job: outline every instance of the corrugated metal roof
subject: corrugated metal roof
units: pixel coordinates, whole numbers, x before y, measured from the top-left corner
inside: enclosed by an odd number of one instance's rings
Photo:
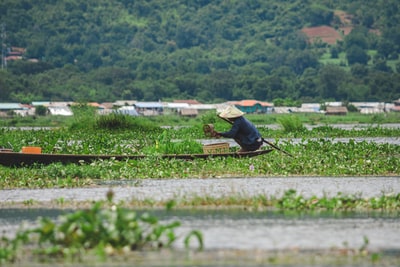
[[[138,102],[134,104],[136,105],[135,106],[139,108],[163,108],[163,104],[160,102]]]
[[[14,110],[23,109],[23,105],[22,107],[19,103],[0,103],[0,110]]]
[[[189,104],[185,103],[166,103],[166,107],[171,108],[179,109],[180,108],[189,108]]]
[[[192,108],[194,108],[198,110],[213,110],[217,109],[218,104],[194,104],[189,106]]]
[[[33,101],[32,104],[34,106],[49,106],[51,102],[49,101]]]

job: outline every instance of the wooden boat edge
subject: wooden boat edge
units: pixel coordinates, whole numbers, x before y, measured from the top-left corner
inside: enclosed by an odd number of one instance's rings
[[[215,154],[179,154],[149,155],[104,155],[82,154],[77,155],[75,154],[58,154],[42,153],[38,154],[15,152],[0,152],[0,165],[7,166],[28,166],[36,164],[49,164],[59,162],[67,164],[68,163],[87,163],[96,160],[107,160],[111,159],[120,160],[132,160],[143,159],[151,157],[156,157],[168,159],[182,159],[187,160],[223,157],[237,157],[235,158],[253,157],[270,153],[274,149],[267,149],[263,150],[259,150],[251,152],[240,152],[242,153],[235,152]]]

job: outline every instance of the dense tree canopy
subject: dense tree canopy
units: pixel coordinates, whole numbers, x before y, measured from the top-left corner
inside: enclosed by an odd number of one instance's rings
[[[14,46],[26,49],[23,60],[8,60],[5,68],[0,71],[0,101],[12,101],[27,102],[34,100],[113,101],[119,99],[131,99],[151,101],[176,98],[194,98],[206,102],[252,98],[264,101],[276,99],[290,99],[304,101],[336,100],[341,101],[364,101],[368,100],[391,101],[400,97],[399,69],[400,35],[400,2],[395,0],[365,1],[361,0],[315,1],[293,0],[287,1],[265,0],[191,0],[164,1],[160,0],[70,0],[66,1],[44,0],[2,0],[0,4],[0,21],[4,30],[2,35],[3,55],[9,54]],[[343,23],[335,13],[338,9],[348,13],[353,31],[337,44],[311,43],[300,30],[305,27],[327,25],[337,28]],[[327,54],[331,56],[329,63],[323,60]]]

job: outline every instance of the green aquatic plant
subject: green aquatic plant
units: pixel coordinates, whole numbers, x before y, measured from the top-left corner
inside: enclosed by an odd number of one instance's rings
[[[149,149],[153,148],[157,142],[164,145],[167,150],[169,144],[173,142],[182,141],[189,141],[196,145],[196,140],[205,138],[202,128],[203,124],[198,124],[186,127],[177,127],[161,128],[154,125],[146,126],[150,121],[145,118],[126,118],[131,127],[126,129],[112,130],[106,128],[94,127],[87,123],[86,128],[78,129],[57,128],[49,129],[45,128],[39,129],[16,129],[0,128],[0,147],[11,149],[16,152],[21,151],[22,146],[41,146],[43,153],[90,154],[88,153],[101,154],[142,154]],[[331,126],[320,126],[309,130],[291,131],[287,132],[280,129],[274,130],[267,127],[259,127],[262,136],[270,138],[291,138],[295,137],[308,138],[373,137],[396,137],[400,135],[400,129],[394,128],[386,128],[371,126],[363,128],[359,130],[349,130],[337,129]],[[221,131],[229,129],[230,125],[221,120],[214,126]],[[166,132],[168,139],[163,138]]]
[[[393,211],[400,209],[399,199],[400,201],[400,194],[394,195],[383,195],[379,197],[368,198],[364,198],[360,195],[347,195],[339,192],[336,196],[330,197],[325,196],[319,197],[314,196],[307,198],[299,194],[294,190],[289,190],[284,193],[282,198],[275,200],[275,207],[284,210],[319,210],[342,211],[372,210]]]
[[[157,250],[170,247],[179,238],[175,233],[175,229],[180,226],[180,221],[174,221],[160,224],[158,218],[147,212],[140,213],[123,207],[113,202],[114,192],[108,191],[106,202],[100,201],[94,203],[90,209],[77,211],[63,215],[57,221],[46,217],[40,219],[36,228],[19,231],[14,239],[3,238],[0,244],[0,262],[8,262],[16,260],[18,250],[26,249],[41,257],[81,258],[86,254],[94,252],[103,259],[110,255],[125,253],[136,250]],[[189,241],[194,237],[198,242],[198,249],[203,249],[203,241],[201,232],[194,230],[187,234],[184,240],[185,247],[189,248]]]
[[[0,266],[2,266],[2,264],[15,262],[20,254],[20,249],[23,245],[28,243],[29,239],[29,234],[27,231],[21,230],[16,232],[16,236],[13,238],[1,237],[0,242]]]
[[[169,154],[189,154],[202,153],[202,146],[199,142],[187,138],[182,140],[172,140],[171,136],[169,131],[164,130],[162,134],[155,141],[153,146],[148,147],[144,149],[144,153],[152,155]]]
[[[31,166],[16,168],[0,166],[0,188],[27,188],[66,187],[88,186],[99,180],[139,179],[150,178],[175,178],[242,177],[298,176],[360,176],[371,175],[388,176],[397,175],[400,171],[400,146],[388,144],[378,144],[370,142],[357,142],[353,140],[346,142],[337,142],[325,139],[311,140],[304,140],[298,143],[286,142],[279,143],[279,147],[295,156],[289,157],[277,151],[273,151],[269,154],[252,158],[220,158],[212,157],[205,159],[182,160],[160,158],[161,150],[140,151],[149,156],[139,160],[130,160],[118,161],[114,159],[106,160],[99,160],[91,163],[73,164],[51,164],[47,166]],[[191,141],[190,147],[184,146],[175,153],[194,153]],[[173,147],[169,147],[169,152],[174,153]],[[152,148],[155,149],[155,143]]]
[[[94,124],[96,129],[100,129],[114,131],[128,130],[136,132],[161,132],[161,128],[150,121],[144,118],[133,116],[122,114],[112,113],[108,115],[103,115],[95,117]]]
[[[96,108],[86,104],[88,103],[79,103],[79,104],[72,106],[71,107],[72,110],[74,115],[66,120],[65,127],[69,129],[70,130],[76,130],[78,131],[83,130],[94,129],[94,119],[97,115],[98,116],[96,112]]]
[[[130,122],[129,117],[122,114],[112,113],[108,115],[98,116],[95,121],[95,126],[100,129],[116,130],[127,129],[131,128],[133,126]]]
[[[283,127],[283,131],[287,133],[301,133],[306,131],[306,129],[305,127],[298,116],[285,116],[278,119],[279,124]]]
[[[259,195],[247,197],[239,195],[235,196],[224,196],[220,197],[202,196],[194,196],[187,198],[179,199],[175,199],[176,207],[192,207],[190,208],[207,207],[211,208],[218,207],[242,207],[248,210],[263,210],[270,209],[282,211],[297,211],[295,212],[312,211],[347,212],[352,211],[376,211],[392,212],[396,213],[400,208],[400,194],[387,195],[383,194],[378,197],[367,198],[357,195],[338,193],[337,195],[329,197],[325,195],[319,197],[317,196],[306,197],[300,194],[295,189],[289,189],[280,196],[273,196]],[[136,201],[132,201],[129,205],[138,206],[146,206],[144,202]],[[159,206],[164,204],[164,202],[153,202],[151,206]]]

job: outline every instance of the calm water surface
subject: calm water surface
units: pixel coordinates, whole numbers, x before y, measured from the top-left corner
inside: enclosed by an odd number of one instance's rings
[[[178,220],[183,224],[176,232],[182,236],[194,229],[201,230],[204,236],[206,250],[223,249],[264,250],[302,249],[304,250],[342,248],[360,248],[365,242],[364,237],[368,237],[369,243],[368,248],[372,250],[395,250],[400,252],[400,222],[397,214],[373,213],[323,213],[308,213],[265,211],[251,212],[243,210],[178,210],[168,211],[153,210],[147,211],[155,215],[163,222]],[[66,210],[40,208],[42,209],[2,209],[0,215],[0,229],[5,232],[12,232],[22,226],[21,224],[34,225],[40,217],[47,217],[55,219],[59,216],[72,211]],[[183,242],[177,242],[176,247],[183,248]]]
[[[184,236],[194,229],[200,230],[203,234],[205,251],[199,254],[206,261],[214,264],[198,265],[187,261],[185,266],[265,266],[255,263],[254,258],[248,259],[249,255],[253,255],[265,263],[265,256],[278,251],[316,251],[310,255],[319,255],[324,251],[357,251],[368,243],[366,247],[370,253],[380,253],[396,263],[400,263],[400,222],[397,214],[374,213],[316,213],[274,212],[270,211],[258,212],[251,212],[243,210],[223,210],[215,211],[199,210],[195,211],[191,210],[155,211],[148,211],[160,218],[161,224],[177,220],[183,224],[175,231],[178,236]],[[32,209],[28,210],[14,209],[2,209],[0,215],[0,229],[5,233],[14,232],[22,222],[32,226],[41,215],[55,219],[60,215],[65,214],[69,210],[45,209]],[[155,254],[142,266],[184,266],[182,265],[165,265],[160,262],[159,254]],[[184,251],[183,238],[179,238],[174,246],[177,251]],[[353,262],[333,266],[360,266]],[[172,262],[178,260],[182,255],[169,256]],[[306,266],[301,264],[275,265],[276,266]],[[196,242],[192,242],[193,250],[196,246]],[[314,265],[318,266],[331,266],[333,265]],[[194,260],[192,255],[189,259]],[[233,260],[236,264],[229,262]]]
[[[308,249],[315,248],[328,248],[345,244],[352,247],[360,247],[364,241],[363,237],[368,236],[371,248],[382,249],[400,249],[400,219],[396,216],[387,217],[380,214],[343,214],[330,216],[326,214],[285,216],[287,214],[265,212],[261,213],[243,212],[202,212],[198,211],[194,213],[179,213],[176,217],[183,221],[183,229],[200,228],[206,236],[205,243],[207,248],[264,249],[302,248]],[[257,196],[262,195],[280,197],[286,190],[293,189],[304,197],[319,196],[335,196],[340,193],[345,195],[352,194],[370,198],[380,196],[384,194],[398,194],[400,190],[400,177],[273,177],[269,178],[225,178],[203,179],[147,179],[135,181],[123,181],[103,182],[94,188],[28,189],[0,190],[0,201],[5,208],[8,204],[34,200],[38,202],[49,203],[59,200],[70,201],[104,200],[107,192],[111,189],[115,192],[115,201],[124,201],[150,199],[159,201],[180,198],[188,198],[198,196]],[[0,225],[9,229],[26,219],[30,221],[39,216],[47,216],[49,211],[54,217],[58,211],[44,210],[13,210],[1,209],[0,214]],[[166,217],[175,215],[166,213]]]
[[[115,193],[115,200],[128,201],[134,199],[141,200],[145,199],[162,200],[167,200],[181,197],[208,196],[214,197],[227,196],[255,196],[262,195],[280,197],[286,190],[293,189],[305,197],[318,196],[335,196],[339,193],[346,194],[356,194],[367,198],[389,194],[400,194],[400,176],[391,177],[279,177],[257,178],[222,178],[192,179],[155,179],[123,180],[105,182],[101,181],[97,187],[88,188],[23,189],[0,190],[0,204],[33,200],[41,202],[58,200],[58,199],[78,201],[95,200],[103,200],[110,187]]]

